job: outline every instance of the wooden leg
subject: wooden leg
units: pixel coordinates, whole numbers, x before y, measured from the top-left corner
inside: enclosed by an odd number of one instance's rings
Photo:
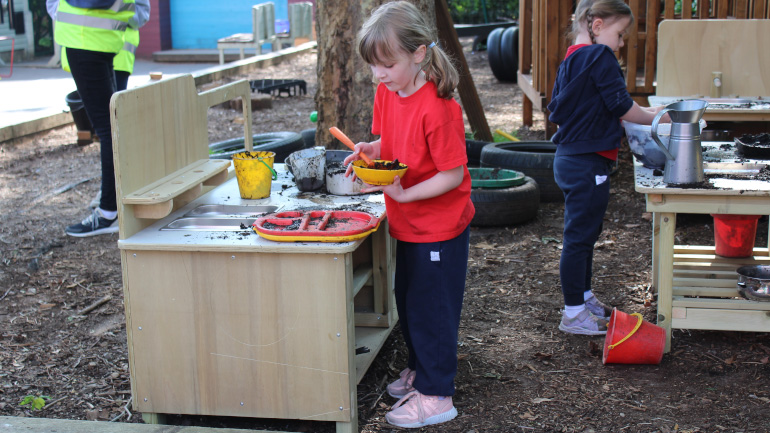
[[[658,271],[659,257],[658,247],[660,241],[659,237],[660,231],[660,217],[658,213],[653,212],[652,227],[652,287],[656,294],[658,292],[659,278],[659,269]]]
[[[159,424],[161,425],[166,424],[166,415],[158,413],[142,413],[142,418],[145,424]]]
[[[357,419],[356,422],[336,422],[336,433],[358,433],[357,424]]]
[[[522,121],[523,125],[530,126],[530,128],[533,124],[533,104],[526,95],[523,95],[522,100],[523,100],[522,115]]]
[[[657,324],[665,329],[666,333],[666,341],[665,352],[671,351],[672,307],[673,285],[673,260],[674,252],[676,217],[676,213],[659,213],[659,219],[660,229],[659,238],[658,257],[659,261],[658,266],[658,311]]]

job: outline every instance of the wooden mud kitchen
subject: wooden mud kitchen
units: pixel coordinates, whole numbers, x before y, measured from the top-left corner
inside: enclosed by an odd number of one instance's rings
[[[658,294],[657,306],[658,313],[657,324],[666,330],[666,352],[671,350],[671,329],[689,329],[770,332],[770,302],[743,299],[739,293],[737,269],[742,266],[755,265],[770,265],[770,245],[754,247],[752,256],[744,258],[730,258],[717,255],[714,246],[677,245],[675,241],[676,218],[679,213],[703,214],[770,215],[770,180],[756,180],[756,174],[761,170],[766,170],[767,161],[744,159],[735,154],[735,144],[726,142],[703,142],[703,155],[707,184],[699,187],[672,186],[663,182],[663,176],[635,161],[635,190],[646,196],[646,210],[653,214],[652,267],[652,283]]]
[[[121,252],[133,405],[149,423],[162,423],[165,414],[180,414],[325,421],[336,422],[337,432],[358,432],[356,387],[398,320],[393,296],[394,242],[388,235],[383,195],[339,196],[298,191],[282,163],[274,165],[278,174],[266,199],[242,200],[229,160],[208,159],[207,108],[237,97],[250,98],[249,82],[240,81],[198,94],[191,75],[159,81],[114,95],[111,106],[120,221],[119,247]],[[253,221],[266,212],[312,209],[363,211],[379,219],[377,230],[360,238],[341,242],[283,242],[267,240],[250,229]],[[251,143],[250,105],[243,103],[247,147]]]

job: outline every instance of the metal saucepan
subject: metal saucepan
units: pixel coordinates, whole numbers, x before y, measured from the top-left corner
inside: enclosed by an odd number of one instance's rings
[[[737,269],[738,276],[738,280],[737,284],[739,293],[746,299],[760,301],[770,301],[770,266],[762,265],[751,265],[747,266],[743,266]]]

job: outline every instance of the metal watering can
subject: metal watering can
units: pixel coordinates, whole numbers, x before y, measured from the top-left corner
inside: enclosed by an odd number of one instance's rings
[[[696,184],[705,181],[703,165],[699,123],[708,105],[707,101],[694,99],[677,102],[668,105],[656,115],[651,125],[652,138],[666,156],[663,182],[670,184]],[[657,132],[659,122],[664,113],[668,113],[672,122],[668,149],[661,141]]]

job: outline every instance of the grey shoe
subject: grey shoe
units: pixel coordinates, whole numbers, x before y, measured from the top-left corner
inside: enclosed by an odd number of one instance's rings
[[[600,301],[594,296],[592,296],[585,301],[585,305],[588,310],[593,314],[598,317],[604,318],[605,320],[609,320],[613,310],[613,308],[608,306]]]
[[[563,311],[559,329],[562,331],[573,334],[586,335],[605,335],[607,332],[607,321],[602,318],[596,316],[587,309],[585,309],[574,318],[568,318]]]
[[[101,198],[101,189],[90,203],[89,206],[91,209],[95,209],[99,207]]]

